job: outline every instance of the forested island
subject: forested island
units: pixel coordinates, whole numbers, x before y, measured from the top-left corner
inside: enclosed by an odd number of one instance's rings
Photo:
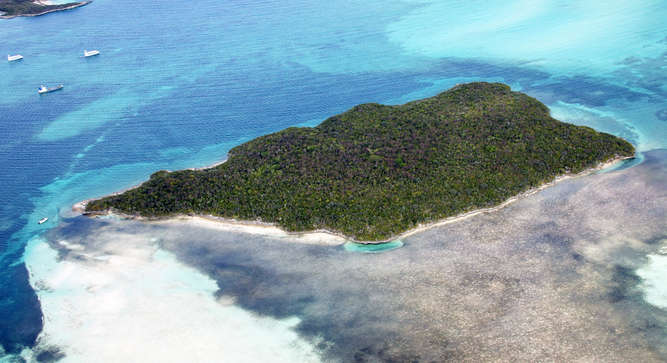
[[[73,2],[64,4],[52,4],[44,3],[38,0],[0,0],[0,18],[11,18],[19,16],[37,16],[57,11],[68,10],[83,6],[88,4],[92,1]]]
[[[85,212],[95,214],[111,210],[137,216],[156,217],[180,214],[208,214],[228,218],[274,223],[289,231],[325,229],[362,241],[376,241],[388,239],[421,223],[427,223],[475,209],[494,206],[515,195],[553,180],[558,175],[579,172],[614,158],[634,155],[634,147],[623,139],[585,127],[564,123],[551,118],[547,107],[535,99],[497,83],[472,83],[457,86],[436,96],[396,106],[361,104],[344,113],[329,118],[316,127],[291,128],[255,139],[231,149],[226,162],[210,169],[155,172],[146,183],[123,193],[88,202]]]

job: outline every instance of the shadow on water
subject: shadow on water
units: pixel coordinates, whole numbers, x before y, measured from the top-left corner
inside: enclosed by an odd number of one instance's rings
[[[638,291],[638,286],[642,281],[632,268],[619,265],[615,265],[612,269],[611,285],[608,294],[608,300],[612,303],[617,303],[630,298],[642,298],[641,292]]]

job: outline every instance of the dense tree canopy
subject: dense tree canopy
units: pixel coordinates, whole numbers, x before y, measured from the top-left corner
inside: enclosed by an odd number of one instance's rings
[[[63,4],[45,5],[32,0],[0,0],[0,13],[6,17],[24,15],[38,15],[49,11],[64,10],[76,5],[84,5],[86,2],[74,2]]]
[[[291,128],[255,139],[232,149],[226,162],[214,168],[204,170],[158,171],[139,187],[117,195],[90,202],[87,206],[87,212],[104,211],[111,208],[125,213],[147,216],[163,216],[177,214],[209,214],[232,218],[273,222],[293,232],[323,228],[339,232],[359,240],[379,240],[388,238],[417,225],[482,207],[495,205],[518,193],[552,180],[557,175],[580,171],[617,156],[632,156],[634,147],[620,138],[585,127],[564,123],[551,118],[547,106],[528,96],[511,90],[504,84],[472,83],[457,86],[434,97],[395,106],[361,104],[342,114],[331,117],[315,128]]]

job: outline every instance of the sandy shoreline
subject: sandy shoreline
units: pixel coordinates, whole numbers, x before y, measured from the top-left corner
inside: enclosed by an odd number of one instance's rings
[[[209,169],[214,168],[226,162],[227,160],[227,158],[226,158],[222,160],[214,163],[210,165],[198,168],[189,168],[185,170],[194,170],[196,171]]]
[[[238,220],[209,215],[177,215],[161,218],[150,218],[114,212],[108,212],[101,214],[95,214],[92,216],[105,215],[114,215],[125,218],[160,224],[166,224],[182,222],[195,224],[208,228],[214,228],[229,231],[296,239],[301,243],[333,245],[338,245],[350,241],[363,244],[378,244],[385,243],[399,239],[437,227],[457,222],[480,214],[489,213],[499,210],[516,201],[529,196],[565,180],[585,176],[610,167],[622,161],[635,158],[634,157],[619,157],[600,163],[596,166],[575,174],[566,174],[556,177],[552,181],[514,196],[496,206],[473,210],[425,224],[420,224],[415,227],[386,239],[377,241],[358,241],[341,233],[324,229],[300,232],[289,232],[272,223],[258,221]],[[85,214],[85,207],[88,202],[97,199],[89,199],[74,204],[72,210],[78,213]],[[225,160],[203,168],[192,168],[188,170],[201,170],[215,167],[227,161]],[[117,195],[140,186],[139,185],[110,194]]]

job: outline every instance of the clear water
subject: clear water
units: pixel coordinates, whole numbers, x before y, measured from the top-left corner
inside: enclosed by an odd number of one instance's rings
[[[393,250],[401,247],[405,244],[399,240],[395,240],[390,242],[375,244],[364,244],[352,242],[346,242],[343,246],[344,249],[349,252],[366,253],[379,253]]]
[[[586,125],[627,138],[642,152],[667,146],[667,5],[661,1],[580,1],[574,5],[566,1],[414,1],[316,2],[300,0],[220,1],[204,0],[191,4],[159,1],[98,0],[78,10],[34,18],[17,18],[0,22],[0,54],[23,54],[23,62],[0,64],[0,271],[0,345],[13,353],[32,344],[41,327],[41,313],[22,262],[24,246],[30,239],[56,225],[74,202],[109,193],[138,184],[156,170],[206,166],[224,158],[230,148],[252,138],[294,125],[311,125],[363,102],[399,103],[436,94],[457,83],[477,80],[502,81],[549,104],[555,117],[572,123]],[[63,91],[39,96],[36,87],[64,83]],[[83,49],[100,49],[101,56],[82,59]],[[45,215],[50,221],[40,226],[36,222]]]

